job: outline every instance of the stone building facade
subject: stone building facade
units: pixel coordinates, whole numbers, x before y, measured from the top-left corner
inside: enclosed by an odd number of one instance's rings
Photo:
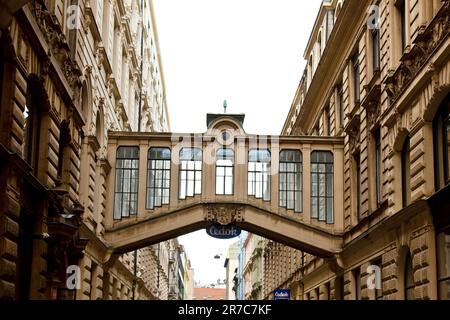
[[[450,0],[332,0],[323,2],[305,52],[307,64],[283,130],[283,135],[345,136],[343,200],[344,215],[335,219],[341,222],[344,246],[337,262],[327,261],[275,243],[267,241],[264,248],[264,297],[271,299],[275,288],[290,288],[294,299],[316,300],[343,299],[450,299],[450,239],[449,224],[450,120]],[[372,286],[372,280],[379,276],[381,286]],[[316,220],[315,225],[325,227],[326,223]],[[307,181],[314,189],[314,181]]]
[[[168,131],[170,126],[152,0],[122,0],[49,0],[17,1],[1,0],[0,81],[0,299],[163,299],[168,297],[169,285],[168,272],[170,249],[174,246],[170,241],[118,257],[112,254],[103,238],[105,230],[105,183],[110,167],[106,156],[107,130]],[[68,266],[80,266],[81,287],[75,291],[67,288]]]

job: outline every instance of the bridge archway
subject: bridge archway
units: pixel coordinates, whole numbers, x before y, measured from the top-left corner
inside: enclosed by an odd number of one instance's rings
[[[125,221],[108,230],[104,237],[117,254],[124,253],[174,238],[192,232],[206,228],[211,225],[217,223],[223,225],[232,225],[242,229],[322,258],[331,258],[341,251],[342,245],[342,234],[332,232],[299,221],[288,217],[283,217],[256,206],[243,203],[196,203],[140,221]]]

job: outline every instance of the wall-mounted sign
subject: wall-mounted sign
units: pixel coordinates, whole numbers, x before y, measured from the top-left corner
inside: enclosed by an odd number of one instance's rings
[[[275,289],[274,292],[274,300],[290,300],[290,290],[288,289]]]
[[[214,224],[206,228],[206,231],[209,236],[220,239],[230,239],[236,237],[238,237],[241,233],[241,229],[240,229],[235,226],[231,225],[226,225]]]

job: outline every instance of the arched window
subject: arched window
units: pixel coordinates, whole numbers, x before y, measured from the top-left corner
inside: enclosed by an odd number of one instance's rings
[[[139,147],[119,147],[117,151],[116,160],[116,173],[115,194],[114,215],[114,219],[120,219],[123,217],[127,217],[137,214],[138,186],[139,180]]]
[[[334,223],[333,210],[334,212],[333,199],[333,168],[334,164],[333,153],[326,151],[314,151],[311,155],[311,182],[312,186],[311,205],[311,218],[330,223]]]
[[[201,194],[202,188],[202,150],[197,148],[183,148],[180,152],[180,172],[179,199],[186,199],[186,197],[191,197],[198,194]]]
[[[444,101],[435,117],[433,125],[434,135],[435,171],[435,178],[436,190],[439,190],[450,183],[450,94]]]
[[[248,195],[254,196],[258,199],[262,199],[266,201],[270,201],[270,172],[271,158],[269,150],[249,150],[248,175]]]
[[[401,154],[402,172],[402,201],[403,207],[407,207],[410,204],[411,200],[411,196],[410,173],[410,142],[409,138],[406,138],[406,139],[403,146]]]
[[[28,83],[26,102],[23,112],[24,127],[23,134],[24,132],[23,141],[23,155],[26,162],[32,167],[35,174],[37,173],[39,150],[41,119],[39,103],[38,99],[36,97],[36,88],[33,88],[34,83],[31,79]]]
[[[146,209],[152,209],[164,205],[169,204],[170,184],[171,150],[167,148],[150,148],[148,153],[147,182],[147,190]]]
[[[413,300],[415,299],[415,295],[414,291],[415,287],[414,280],[414,275],[412,263],[412,258],[409,251],[408,252],[406,257],[405,266],[405,273],[404,277],[405,285],[404,283],[405,293],[405,300]]]
[[[216,195],[233,195],[233,181],[234,159],[234,153],[232,149],[220,149],[217,151],[216,162]]]
[[[280,162],[279,185],[279,196],[280,206],[296,212],[302,212],[302,155],[300,151],[290,150],[283,150],[280,154]]]

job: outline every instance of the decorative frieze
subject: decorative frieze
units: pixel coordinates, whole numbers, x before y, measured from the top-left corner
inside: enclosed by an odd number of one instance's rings
[[[236,222],[240,222],[244,221],[243,211],[244,211],[243,206],[229,205],[209,205],[206,212],[205,217],[206,221],[216,222],[222,225],[227,225]]]

